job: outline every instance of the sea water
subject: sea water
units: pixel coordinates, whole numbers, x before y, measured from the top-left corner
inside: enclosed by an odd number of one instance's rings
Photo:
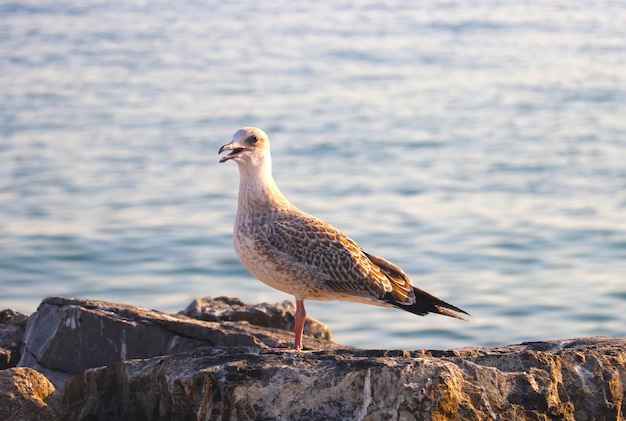
[[[483,346],[593,335],[626,334],[626,29],[626,4],[619,2],[490,1],[358,2],[181,2],[20,0],[0,2],[0,307],[32,313],[44,296],[59,295],[107,300],[175,312],[197,297],[231,295],[252,303],[293,299],[253,279],[239,262],[231,245],[239,176],[235,163],[218,164],[217,150],[242,126],[261,126],[271,137],[275,178],[284,193],[296,206],[337,226],[368,250],[401,266],[417,286],[473,314],[467,323],[435,315],[423,318],[397,310],[342,302],[306,303],[308,314],[329,325],[337,342],[360,347],[413,349]]]

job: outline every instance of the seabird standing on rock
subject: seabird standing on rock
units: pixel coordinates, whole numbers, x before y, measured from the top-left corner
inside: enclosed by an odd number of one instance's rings
[[[220,163],[232,160],[238,164],[240,175],[238,205],[234,228],[234,246],[238,257],[251,274],[266,284],[295,297],[296,302],[295,325],[295,350],[302,350],[302,335],[306,316],[304,299],[326,301],[331,300],[354,301],[373,305],[398,308],[419,315],[435,313],[464,320],[458,313],[468,313],[412,285],[407,275],[397,266],[380,257],[369,253],[342,232],[327,223],[299,210],[285,198],[272,178],[270,146],[268,136],[259,128],[245,127],[235,133],[231,142],[221,147],[218,153],[231,152],[220,159]]]

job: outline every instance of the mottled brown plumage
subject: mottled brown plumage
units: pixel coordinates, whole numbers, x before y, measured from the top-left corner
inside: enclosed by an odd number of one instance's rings
[[[239,165],[240,175],[238,206],[234,230],[234,245],[239,258],[252,275],[268,285],[294,296],[297,304],[296,318],[295,349],[302,349],[301,336],[306,314],[303,303],[304,299],[353,301],[382,306],[395,307],[420,315],[425,315],[431,312],[462,319],[457,313],[467,314],[464,310],[447,303],[413,286],[407,275],[397,266],[382,258],[369,253],[336,228],[296,208],[280,192],[271,175],[271,157],[268,136],[258,128],[249,127],[238,130],[233,137],[232,142],[221,147],[219,152],[232,151],[219,161],[234,160]]]

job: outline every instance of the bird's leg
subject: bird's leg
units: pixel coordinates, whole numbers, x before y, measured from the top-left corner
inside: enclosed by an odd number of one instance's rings
[[[295,327],[295,339],[294,350],[298,351],[302,350],[302,336],[306,317],[306,313],[303,300],[296,297]]]

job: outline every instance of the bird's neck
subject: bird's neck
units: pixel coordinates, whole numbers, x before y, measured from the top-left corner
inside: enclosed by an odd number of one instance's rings
[[[244,165],[240,166],[240,180],[238,204],[239,213],[252,214],[268,210],[279,210],[285,207],[292,206],[280,191],[273,178],[271,170],[271,161],[266,161],[258,165]]]

